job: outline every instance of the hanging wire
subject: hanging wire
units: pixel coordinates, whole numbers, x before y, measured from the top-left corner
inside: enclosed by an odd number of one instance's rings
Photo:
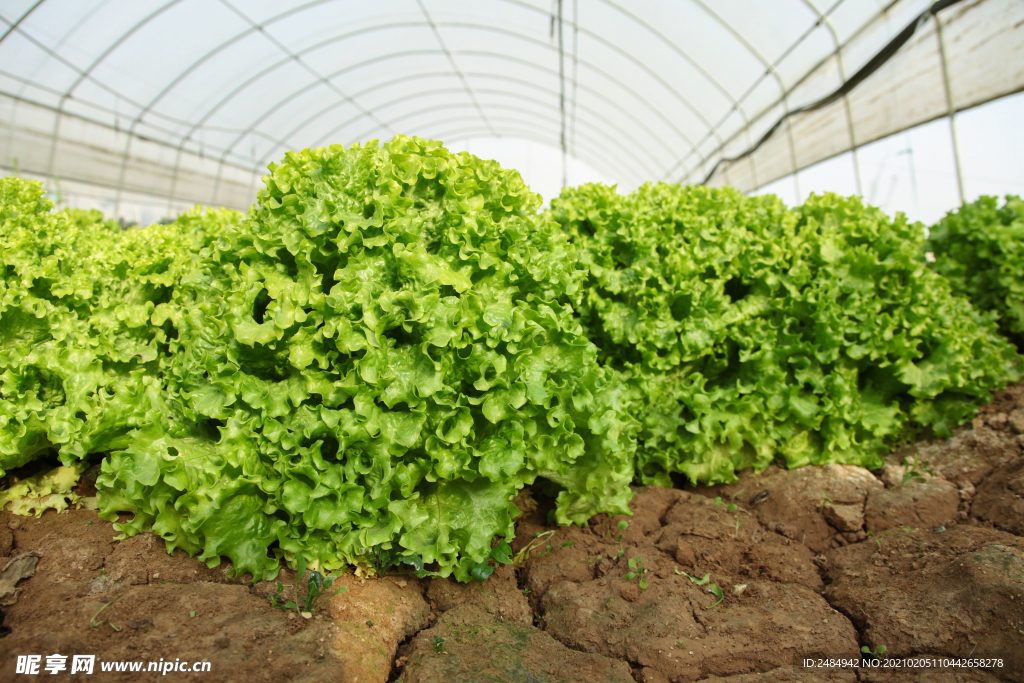
[[[795,115],[820,109],[841,99],[893,57],[900,48],[910,40],[917,30],[928,18],[949,7],[960,2],[962,0],[939,0],[922,12],[912,21],[870,60],[836,90],[816,101],[785,112],[767,132],[752,146],[734,157],[722,157],[714,165],[701,184],[706,185],[712,178],[722,164],[735,162],[752,154],[773,136],[789,118]]]

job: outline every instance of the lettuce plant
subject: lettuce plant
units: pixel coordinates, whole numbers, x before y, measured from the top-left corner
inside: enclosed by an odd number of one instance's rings
[[[239,218],[237,212],[210,213],[218,217],[202,231],[187,222],[200,214],[196,208],[179,224],[124,231],[113,221],[105,221],[99,211],[64,210],[54,213],[38,182],[6,177],[0,180],[0,270],[4,275],[0,299],[0,473],[26,463],[50,449],[57,449],[66,466],[90,454],[126,446],[128,432],[155,419],[150,398],[162,393],[158,367],[167,350],[167,330],[150,322],[154,312],[168,300],[207,232]]]
[[[511,537],[516,491],[541,476],[559,485],[557,516],[560,523],[583,522],[597,512],[626,513],[634,470],[634,420],[625,412],[626,387],[601,366],[570,305],[584,277],[574,250],[556,224],[537,217],[538,199],[516,173],[467,154],[453,155],[437,143],[400,136],[382,146],[329,147],[290,153],[271,172],[244,222],[213,240],[194,269],[183,276],[171,303],[153,313],[155,324],[168,323],[176,330],[166,371],[166,417],[131,433],[127,447],[109,457],[98,481],[102,514],[135,513],[122,528],[128,535],[151,528],[168,541],[215,564],[224,555],[255,578],[273,574],[281,558],[305,557],[328,570],[385,557],[463,580],[480,575],[495,536]]]
[[[644,482],[671,485],[669,474],[677,471],[702,484],[731,481],[742,467],[764,468],[779,456],[789,465],[844,463],[876,467],[885,448],[925,426],[946,435],[996,389],[1020,375],[1016,354],[965,299],[953,295],[946,280],[925,268],[919,256],[924,231],[899,216],[894,220],[854,198],[815,196],[791,212],[774,196],[746,197],[731,189],[648,184],[627,197],[595,184],[562,192],[550,212],[572,239],[589,274],[577,301],[581,318],[606,365],[627,376],[642,422],[637,472]]]
[[[949,279],[955,292],[968,298],[979,310],[995,312],[1000,330],[1020,349],[1024,349],[1024,203],[1019,196],[1006,196],[1001,207],[996,197],[985,196],[948,214],[931,229],[924,250],[933,254],[935,259],[929,266]]]

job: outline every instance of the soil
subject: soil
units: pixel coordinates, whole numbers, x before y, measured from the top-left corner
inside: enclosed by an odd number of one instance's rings
[[[65,680],[158,681],[164,674],[146,670],[151,661],[210,662],[208,673],[169,672],[167,676],[208,681],[339,681],[365,683],[452,681],[607,682],[916,681],[1024,681],[1024,384],[1002,393],[950,439],[920,442],[897,449],[878,473],[844,465],[743,473],[734,484],[683,489],[637,488],[630,517],[597,515],[585,528],[548,526],[551,503],[537,488],[522,493],[514,548],[521,562],[500,568],[483,585],[392,575],[379,580],[345,575],[334,587],[344,589],[308,618],[270,606],[277,584],[231,576],[228,563],[212,568],[178,551],[168,555],[162,540],[148,533],[118,542],[112,526],[88,510],[48,511],[37,519],[0,512],[0,580],[0,680],[18,681],[17,655],[42,654],[41,673],[52,653],[68,656]],[[894,657],[942,656],[1003,657],[1003,667],[895,671],[860,653],[862,646]],[[856,660],[860,668],[810,668],[802,663],[824,657]],[[94,674],[68,674],[75,654],[97,655]],[[104,662],[142,662],[142,673],[100,670]],[[292,591],[295,573],[284,570],[278,580]]]

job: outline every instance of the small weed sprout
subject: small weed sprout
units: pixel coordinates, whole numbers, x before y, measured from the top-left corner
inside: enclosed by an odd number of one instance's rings
[[[331,588],[336,580],[341,577],[342,573],[333,573],[325,577],[320,571],[312,570],[306,578],[306,559],[299,553],[296,557],[296,582],[294,588],[295,596],[294,600],[285,601],[283,597],[284,587],[280,581],[276,585],[277,589],[276,594],[270,594],[270,601],[273,608],[285,610],[295,609],[305,617],[311,616],[318,603]],[[299,584],[304,576],[307,580],[307,596],[299,597]],[[341,587],[327,597],[332,597],[341,592],[347,592],[347,588]]]
[[[447,654],[446,643],[447,645],[447,638],[437,635],[433,635],[433,646],[436,653],[441,654]]]
[[[691,576],[684,571],[679,570],[677,565],[676,567],[675,565],[674,570],[677,575],[681,575],[687,577],[690,581],[696,585],[700,586],[709,583],[710,579],[710,573],[706,573],[701,579]]]
[[[876,542],[879,551],[881,550],[884,537],[893,533],[893,530],[886,530],[886,531],[879,533],[872,531],[868,531],[866,535],[871,538]]]
[[[624,534],[620,533],[618,537],[619,548],[618,552],[617,557],[621,557],[624,556],[625,552],[622,541]],[[619,522],[617,526],[620,531],[624,531],[628,528],[629,524],[627,521],[624,520]]]
[[[868,646],[866,645],[861,647],[861,652],[869,656],[874,659],[880,658],[887,650],[887,647],[884,645],[879,645],[874,651]]]
[[[833,501],[826,493],[825,491],[821,491],[821,498],[818,504],[818,511],[821,512],[826,505],[832,505]]]
[[[710,606],[710,607],[705,608],[709,610],[712,609],[725,600],[725,596],[723,590],[716,584],[710,584],[706,590],[713,595],[718,598],[717,602]]]
[[[307,583],[307,596],[305,600],[306,611],[311,612],[316,608],[318,601],[324,597],[326,593],[330,590],[336,579],[343,575],[340,573],[334,573],[325,577],[318,571],[311,571]],[[336,595],[341,592],[347,592],[347,588],[341,587],[329,595],[328,598]]]
[[[924,475],[924,472],[931,476],[935,475],[928,462],[919,463],[917,454],[915,453],[912,459],[904,457],[903,464],[905,468],[901,483],[898,487],[902,487],[911,482],[916,481],[924,484],[927,480]]]
[[[123,629],[113,624],[109,619],[98,621],[96,621],[97,617],[108,607],[119,600],[121,596],[119,595],[109,602],[103,604],[90,620],[89,627],[94,630],[105,623],[109,624],[114,631],[119,632]]]
[[[528,560],[530,555],[531,551],[538,547],[543,540],[548,539],[557,531],[554,530],[537,533],[535,538],[532,542],[515,554],[512,558],[513,567],[517,568]]]
[[[681,575],[686,577],[693,583],[698,586],[702,586],[707,585],[706,590],[718,598],[718,601],[706,609],[713,609],[725,599],[725,595],[721,587],[713,583],[709,584],[710,578],[710,573],[706,573],[702,578],[698,579],[678,569],[678,565],[673,569],[677,575]]]
[[[640,557],[627,560],[629,567],[634,570],[627,573],[625,578],[630,581],[634,578],[639,577],[639,586],[642,590],[648,588],[648,583],[644,577],[645,573],[647,572]]]
[[[716,508],[721,505],[726,505],[726,511],[731,513],[736,511],[738,508],[738,504],[732,503],[726,504],[720,497],[716,497],[714,500],[713,508]]]

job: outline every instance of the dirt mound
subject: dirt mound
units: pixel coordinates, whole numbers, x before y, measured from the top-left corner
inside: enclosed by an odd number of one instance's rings
[[[93,676],[77,673],[70,680],[139,681],[140,673],[101,671],[103,662],[139,662],[144,673],[152,662],[211,662],[210,671],[201,674],[204,681],[298,681],[345,680],[345,666],[330,650],[338,628],[329,620],[293,618],[275,609],[246,582],[229,578],[227,565],[212,570],[179,551],[168,556],[159,538],[147,536],[116,543],[111,525],[98,519],[94,511],[69,511],[59,514],[48,512],[38,519],[0,515],[0,524],[12,531],[12,553],[41,552],[34,578],[20,581],[17,603],[4,607],[4,625],[12,631],[0,640],[0,680],[16,680],[17,655],[41,655],[43,667],[49,654],[66,655],[64,676],[70,672],[73,655],[97,655]]]
[[[843,465],[830,465],[823,467],[808,467],[787,471],[773,466],[758,474],[746,470],[734,484],[690,489],[700,495],[720,498],[750,509],[764,527],[798,542],[814,552],[823,552],[839,542],[837,535],[849,543],[864,539],[864,507],[870,493],[884,491],[884,485],[873,475],[863,468]]]
[[[431,611],[423,595],[423,585],[416,577],[390,576],[380,580],[361,580],[351,575],[345,575],[333,586],[331,590],[345,589],[330,600],[328,611],[337,628],[332,643],[335,655],[344,662],[346,675],[353,680],[357,679],[363,683],[386,683],[400,643],[425,628],[430,623]]]
[[[978,488],[973,500],[972,515],[978,519],[993,523],[997,527],[1018,535],[1024,534],[1024,459],[1019,459],[1015,462],[1009,462],[996,469]]]
[[[857,657],[857,633],[845,617],[836,613],[817,592],[822,586],[809,549],[761,526],[755,517],[727,503],[684,492],[653,487],[639,492],[632,502],[633,517],[596,518],[589,529],[566,528],[551,536],[551,551],[533,554],[523,568],[533,601],[539,605],[544,629],[571,648],[625,660],[645,674],[669,679],[689,682],[710,674],[722,675],[767,670],[825,651]]]
[[[1012,680],[1023,680],[1024,660],[1024,539],[993,529],[959,526],[937,533],[931,530],[902,530],[877,538],[876,542],[848,546],[828,553],[823,568],[830,584],[824,594],[830,603],[852,619],[869,647],[886,646],[888,655],[934,654],[968,656],[1000,656],[1013,661],[1004,668]]]
[[[501,620],[477,605],[462,603],[443,613],[436,626],[420,633],[410,644],[400,661],[405,667],[400,679],[405,683],[432,683],[440,681],[465,681],[469,680],[508,683],[527,681],[538,683],[634,683],[630,667],[623,662],[586,652],[581,652],[568,648],[543,631],[529,625]]]

